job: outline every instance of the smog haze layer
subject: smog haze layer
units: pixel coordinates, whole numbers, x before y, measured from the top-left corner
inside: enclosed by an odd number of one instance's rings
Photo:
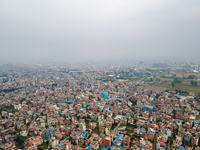
[[[108,60],[155,59],[196,58],[200,55],[200,1],[196,1],[178,0],[174,1],[170,0],[145,0],[141,1],[137,0],[103,0],[99,1],[89,0],[57,1],[50,0],[38,1],[39,0],[31,1],[22,0],[14,1],[7,0],[0,2],[0,48],[1,58],[0,63],[6,63],[22,61],[48,61],[52,60],[57,61],[67,61]]]

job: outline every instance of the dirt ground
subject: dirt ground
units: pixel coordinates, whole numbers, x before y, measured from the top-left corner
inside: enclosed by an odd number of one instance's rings
[[[127,82],[127,80],[121,79],[117,79],[117,81],[123,82]]]
[[[174,79],[164,78],[160,80],[162,81],[160,82],[163,82],[163,84],[161,84],[157,82],[154,83],[154,85],[147,86],[143,85],[142,86],[138,86],[138,90],[144,89],[148,89],[153,91],[157,91],[161,92],[164,91],[171,86],[171,83],[173,80]]]
[[[164,85],[166,86],[162,85],[162,86],[157,85],[154,85],[150,86],[138,86],[138,88],[137,86],[138,90],[146,89],[154,91],[159,91],[160,92],[165,91],[168,86]]]

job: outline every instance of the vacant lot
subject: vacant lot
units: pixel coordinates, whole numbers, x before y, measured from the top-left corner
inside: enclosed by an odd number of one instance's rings
[[[92,133],[99,134],[100,134],[98,125],[92,132]]]
[[[127,125],[126,128],[127,133],[133,133],[134,127],[133,125]]]
[[[165,78],[161,79],[160,79],[162,83],[163,84],[161,84],[157,82],[155,84],[148,86],[142,85],[144,86],[140,86],[136,87],[139,89],[137,90],[146,89],[154,91],[158,91],[160,92],[164,91],[171,86],[171,81],[172,83],[173,79]]]
[[[168,86],[161,86],[157,85],[154,85],[150,86],[138,86],[137,89],[139,90],[146,89],[154,91],[159,91],[160,92],[165,91]]]
[[[40,145],[38,149],[41,148],[39,149],[46,150],[48,147],[47,143],[42,143],[44,144]]]
[[[128,80],[121,79],[117,79],[117,81],[122,82],[127,82]]]
[[[13,108],[15,107],[11,106],[7,106],[5,107],[0,108],[0,113],[2,111],[6,111],[8,113],[14,113],[19,111]]]

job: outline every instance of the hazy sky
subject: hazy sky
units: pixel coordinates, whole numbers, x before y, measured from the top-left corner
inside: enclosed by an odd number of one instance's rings
[[[4,62],[26,60],[39,60],[43,59],[48,60],[55,59],[60,61],[79,60],[117,60],[134,59],[138,58],[140,59],[157,58],[198,57],[200,56],[200,0],[68,0],[17,0],[13,1],[7,0],[1,0],[0,5],[0,60]]]

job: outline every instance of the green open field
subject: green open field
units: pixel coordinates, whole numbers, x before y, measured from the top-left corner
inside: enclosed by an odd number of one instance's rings
[[[15,107],[11,106],[7,106],[5,107],[0,108],[0,113],[2,111],[6,111],[8,113],[14,113],[19,111],[13,108]]]
[[[133,133],[134,127],[133,125],[127,125],[126,128],[127,133]]]
[[[200,121],[200,116],[199,114],[196,118],[196,119]]]
[[[190,82],[191,82],[191,79],[184,79],[181,84],[176,84],[175,87],[171,88],[170,88],[172,80],[174,79],[170,78],[174,76],[174,74],[168,74],[160,73],[162,74],[158,74],[157,77],[161,77],[160,80],[162,83],[163,84],[156,83],[154,77],[154,84],[149,86],[142,85],[137,87],[139,90],[144,89],[148,89],[154,91],[159,91],[161,92],[166,90],[173,91],[178,90],[176,91],[181,91],[180,95],[189,95],[190,92],[195,93],[196,95],[200,93],[200,80],[197,80],[197,86],[192,86]],[[174,71],[176,75],[176,77],[182,78],[183,77],[187,78],[189,75],[193,75],[197,77],[198,78],[200,78],[200,74],[194,73],[187,73],[180,71]],[[165,76],[167,78],[161,78]]]
[[[174,75],[172,74],[166,74],[163,73],[156,75],[162,77],[163,76],[168,77],[172,77]]]
[[[137,88],[138,90],[147,89],[154,91],[158,91],[161,92],[166,90],[173,91],[177,90],[184,91],[179,95],[189,95],[190,92],[195,93],[197,95],[199,92],[200,94],[200,80],[197,80],[197,86],[192,86],[191,84],[191,80],[193,79],[184,79],[181,84],[176,84],[174,88],[170,88],[171,84],[172,86],[171,82],[174,80],[170,78],[160,78],[160,82],[163,84],[161,84],[157,82],[156,83],[154,78],[154,84],[148,86],[144,85],[137,86]],[[190,75],[194,75],[198,77],[200,77],[200,74],[189,73],[185,74],[184,74],[180,72],[181,73],[177,73],[176,76],[179,77],[185,76],[186,77]],[[164,75],[169,77],[170,76],[173,74],[159,74],[159,76],[160,76]]]
[[[92,132],[92,133],[99,134],[100,134],[99,130],[99,126],[97,126]]]
[[[197,94],[200,92],[200,81],[197,81],[197,86],[191,86],[191,82],[190,84],[191,80],[189,79],[187,79],[181,82],[183,83],[179,84],[178,84],[173,88],[167,90],[176,90],[187,91],[189,94],[191,92]]]
[[[194,73],[184,73],[179,71],[175,71],[176,75],[176,77],[181,77],[179,78],[184,77],[188,77],[190,75],[194,75],[199,78],[200,76],[200,74]],[[173,74],[159,73],[161,74],[156,75],[160,77],[164,76],[168,78],[172,77],[174,74]]]
[[[47,143],[43,143],[43,144],[39,146],[38,150],[44,150],[48,149],[48,147]]]

